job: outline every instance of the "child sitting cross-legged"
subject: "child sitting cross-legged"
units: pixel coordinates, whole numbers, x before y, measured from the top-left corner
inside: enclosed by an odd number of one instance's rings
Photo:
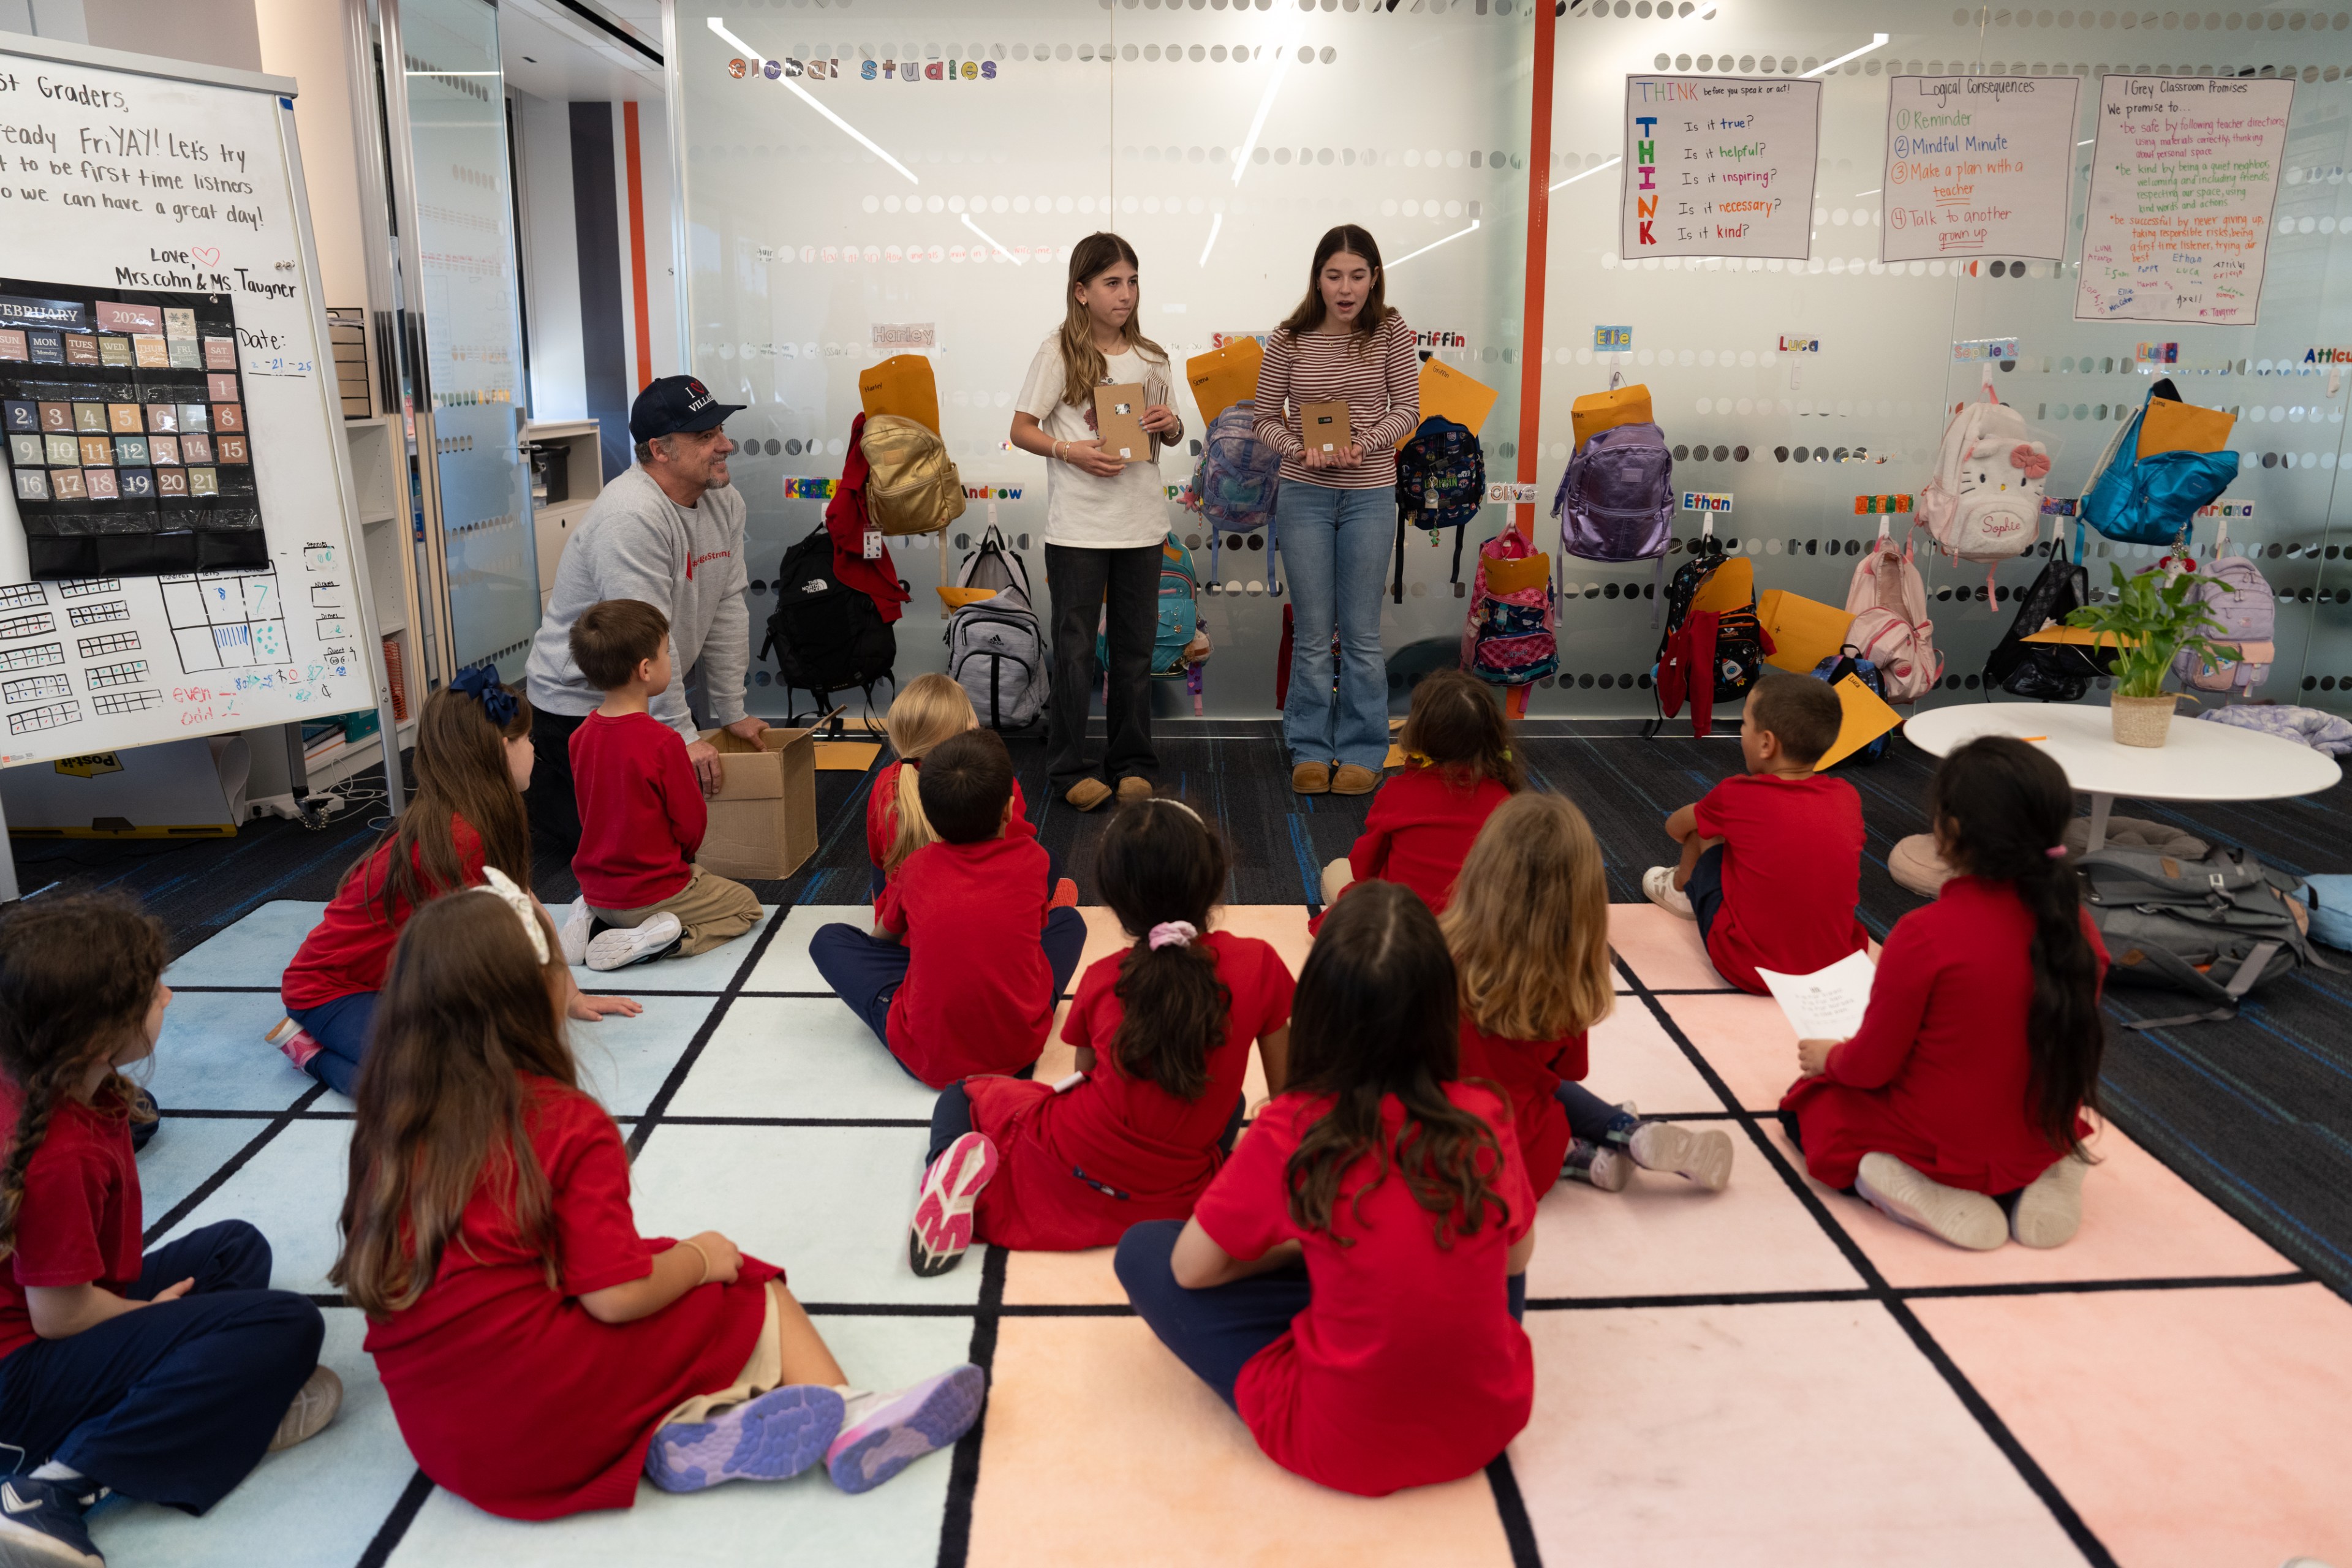
[[[1382,783],[1370,804],[1363,831],[1347,858],[1328,863],[1321,880],[1327,906],[1354,883],[1375,879],[1402,883],[1417,893],[1433,914],[1444,914],[1465,854],[1488,817],[1501,803],[1527,788],[1524,770],[1513,752],[1509,723],[1489,688],[1464,670],[1445,670],[1428,675],[1415,687],[1399,744],[1407,755],[1406,768]]]
[[[971,1077],[944,1090],[934,1111],[930,1156],[913,1225],[908,1255],[918,1275],[944,1273],[974,1239],[1024,1249],[1074,1249],[1111,1244],[1139,1220],[1185,1218],[1224,1159],[1242,1124],[1244,1085],[1253,1038],[1264,1051],[1270,1091],[1282,1091],[1293,980],[1269,943],[1208,928],[1226,885],[1228,860],[1219,838],[1182,802],[1148,798],[1121,806],[1099,841],[1095,875],[1103,898],[1132,938],[1131,947],[1093,964],[1080,979],[1063,1034],[1077,1050],[1078,1072],[1055,1084],[999,1076]]]
[[[1461,1074],[1492,1082],[1507,1092],[1530,1181],[1539,1199],[1562,1175],[1608,1191],[1622,1190],[1636,1167],[1677,1174],[1713,1192],[1726,1186],[1733,1158],[1732,1141],[1719,1129],[1695,1132],[1611,1103],[1582,1086],[1588,1069],[1587,1031],[1613,1010],[1606,883],[1601,853],[1583,812],[1561,796],[1531,792],[1511,798],[1490,816],[1465,860],[1454,898],[1441,919],[1461,981]]]
[[[1864,830],[1859,797],[1848,782],[1814,773],[1814,764],[1835,742],[1843,721],[1841,704],[1828,684],[1795,675],[1769,673],[1748,693],[1739,740],[1746,769],[1668,817],[1664,831],[1683,846],[1679,865],[1651,867],[1642,882],[1649,900],[1696,924],[1710,960],[1721,976],[1744,990],[1767,994],[1759,968],[1799,976],[1816,972],[1868,946],[1869,936],[1855,916]]]
[[[823,926],[811,937],[810,957],[831,988],[866,1020],[906,1071],[936,1090],[976,1073],[1012,1072],[1036,1061],[1050,1029],[1055,1001],[1075,970],[1085,939],[1085,924],[1074,907],[1049,907],[1048,854],[1033,838],[1012,831],[1013,770],[1002,737],[991,729],[971,729],[944,739],[928,753],[919,775],[919,806],[937,840],[908,856],[881,893],[871,936],[842,923]]]
[[[896,695],[884,723],[895,758],[877,773],[867,798],[866,837],[872,871],[869,891],[876,898],[908,856],[937,839],[920,808],[919,783],[921,759],[940,742],[979,727],[971,697],[958,683],[943,674],[930,673],[914,678]],[[1012,787],[1012,812],[1006,836],[1036,839],[1036,829],[1026,820],[1024,800],[1017,778]]]
[[[734,1479],[780,1479],[823,1462],[843,1490],[865,1491],[961,1436],[979,1416],[985,1375],[967,1364],[890,1395],[855,1390],[776,1267],[743,1254],[716,1231],[679,1240],[641,1237],[631,1209],[628,1154],[612,1117],[582,1089],[562,1017],[566,976],[551,922],[500,873],[484,889],[444,898],[418,912],[398,942],[360,1085],[341,1226],[345,1244],[329,1277],[369,1316],[366,1341],[403,1435],[426,1477],[487,1511],[523,1521],[633,1505],[641,1472],[664,1490],[695,1491]]]
[[[1816,1180],[1860,1197],[1891,1217],[1963,1248],[1990,1250],[2012,1238],[2027,1247],[2055,1247],[2073,1238],[2081,1221],[2086,1108],[2095,1107],[2105,1037],[2098,999],[2108,955],[2081,901],[2080,877],[2065,862],[2063,836],[2073,813],[2073,791],[2060,765],[2032,744],[2004,737],[1979,738],[1951,752],[1934,774],[1928,806],[1938,855],[1957,871],[1932,904],[1903,916],[1888,934],[1860,1031],[1849,1040],[1799,1041],[1800,1079],[1782,1099],[1780,1119]]]
[[[206,1226],[142,1254],[142,1189],[131,1143],[137,1093],[120,1070],[152,1054],[173,993],[161,982],[166,956],[162,929],[134,908],[99,898],[66,896],[18,904],[0,929],[0,1124],[11,1131],[0,1174],[0,1431],[14,1470],[0,1487],[0,1563],[100,1565],[83,1518],[108,1491],[204,1515],[264,1458],[323,1429],[341,1404],[341,1380],[317,1362],[325,1330],[320,1309],[300,1294],[270,1289],[272,1249],[254,1226],[233,1218]]]
[[[654,957],[698,956],[742,935],[758,923],[761,908],[751,890],[693,863],[708,828],[708,806],[682,737],[649,714],[650,697],[670,686],[673,663],[667,619],[656,608],[637,600],[606,600],[583,610],[568,633],[572,656],[584,676],[605,693],[605,700],[574,730],[568,747],[583,831],[572,864],[582,889],[562,932],[565,960],[604,972]]]
[[[1492,1088],[1460,1080],[1455,972],[1436,921],[1414,894],[1376,882],[1338,903],[1297,977],[1286,1088],[1258,1115],[1186,1221],[1151,1220],[1129,1228],[1116,1250],[1116,1270],[1137,1312],[1169,1349],[1238,1412],[1263,1451],[1285,1469],[1334,1489],[1369,1496],[1471,1476],[1491,1463],[1528,1422],[1535,1389],[1531,1345],[1517,1322],[1533,1242],[1534,1203],[1507,1106]]]

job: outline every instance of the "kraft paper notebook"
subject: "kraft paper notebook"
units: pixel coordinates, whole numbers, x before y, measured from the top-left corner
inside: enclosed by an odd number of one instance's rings
[[[1102,450],[1108,456],[1134,462],[1149,461],[1153,456],[1150,438],[1142,428],[1139,421],[1147,405],[1144,387],[1139,383],[1117,383],[1096,387],[1095,399],[1097,432]]]

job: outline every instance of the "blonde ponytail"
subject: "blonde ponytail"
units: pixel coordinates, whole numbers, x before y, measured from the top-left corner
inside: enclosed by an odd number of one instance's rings
[[[907,857],[938,839],[919,803],[919,759],[941,742],[973,727],[977,719],[968,695],[961,685],[944,674],[933,673],[911,680],[894,700],[884,723],[894,751],[903,765],[897,775],[892,803],[892,831],[883,866],[886,876],[893,874]]]

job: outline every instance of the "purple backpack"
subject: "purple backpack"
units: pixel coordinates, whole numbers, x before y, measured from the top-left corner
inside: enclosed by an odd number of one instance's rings
[[[1624,561],[1664,557],[1671,536],[1675,504],[1671,456],[1654,423],[1623,424],[1594,434],[1581,445],[1562,476],[1551,513],[1560,523],[1563,553],[1595,561]]]

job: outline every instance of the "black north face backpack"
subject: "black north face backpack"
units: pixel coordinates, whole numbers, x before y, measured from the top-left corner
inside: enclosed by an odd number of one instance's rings
[[[2082,645],[2030,643],[2021,640],[2054,622],[2063,624],[2067,614],[2089,602],[2085,568],[2070,561],[2054,530],[2046,565],[2020,599],[2011,625],[1988,656],[1984,671],[1987,688],[1998,685],[2011,695],[2044,701],[2074,702],[2084,695],[2093,679],[2109,673],[2116,654]]]
[[[833,570],[833,540],[821,524],[784,554],[775,582],[777,607],[770,615],[760,657],[764,661],[772,650],[785,687],[812,692],[820,717],[836,693],[862,691],[871,710],[876,683],[894,679],[896,636],[869,595],[837,580]]]

